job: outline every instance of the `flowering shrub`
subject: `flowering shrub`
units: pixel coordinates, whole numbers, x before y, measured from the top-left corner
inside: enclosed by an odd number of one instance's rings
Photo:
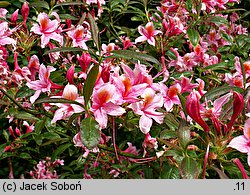
[[[1,111],[0,118],[0,178],[162,178],[247,178],[250,173],[250,101],[249,92],[250,64],[249,51],[250,47],[249,24],[249,13],[244,8],[248,2],[236,0],[213,1],[205,0],[170,0],[156,1],[140,0],[136,1],[124,0],[89,0],[75,1],[61,0],[55,1],[34,0],[27,2],[2,2],[0,12],[0,107]]]

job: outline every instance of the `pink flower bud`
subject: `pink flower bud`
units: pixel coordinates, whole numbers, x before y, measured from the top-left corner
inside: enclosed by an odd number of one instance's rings
[[[89,53],[82,53],[82,56],[77,58],[79,62],[83,72],[86,72],[88,67],[89,67],[90,63],[91,63],[91,59],[92,59]]]
[[[72,21],[70,19],[66,19],[65,21],[68,29],[69,28],[70,28],[72,24]]]
[[[241,113],[244,107],[244,100],[243,96],[239,93],[237,92],[233,92],[233,100],[234,98],[233,105],[233,113],[231,117],[231,119],[228,125],[227,126],[225,133],[226,133],[230,130],[231,130],[232,127],[234,123],[237,118]]]
[[[20,131],[16,126],[15,131],[15,132],[17,136],[21,136],[21,132]]]
[[[18,18],[18,15],[19,9],[18,9],[12,14],[10,19],[13,24],[16,25],[16,22]]]
[[[71,65],[71,66],[68,70],[66,74],[66,77],[70,84],[74,84],[74,77],[75,69],[75,65]]]
[[[12,127],[11,125],[8,129],[11,135],[16,139],[16,135],[15,135]]]
[[[205,132],[209,132],[210,130],[210,128],[209,127],[201,117],[200,111],[200,107],[199,98],[200,100],[199,93],[196,91],[192,91],[188,97],[187,96],[186,105],[186,110],[189,116],[203,128]]]
[[[26,29],[26,23],[28,18],[29,12],[29,7],[27,2],[24,2],[22,8],[21,9],[21,13],[24,20],[24,26]]]

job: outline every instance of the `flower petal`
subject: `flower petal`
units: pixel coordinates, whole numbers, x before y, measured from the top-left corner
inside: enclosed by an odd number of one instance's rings
[[[228,146],[229,147],[231,147],[243,153],[247,153],[249,152],[249,148],[248,143],[249,141],[245,136],[241,135],[243,136],[239,136],[232,139]]]

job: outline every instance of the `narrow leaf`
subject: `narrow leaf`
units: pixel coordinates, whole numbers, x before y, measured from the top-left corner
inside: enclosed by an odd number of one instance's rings
[[[84,108],[84,105],[76,101],[70,100],[63,98],[45,98],[37,100],[34,104],[47,103],[62,103],[75,104],[80,106]]]
[[[85,105],[87,106],[91,96],[93,92],[94,87],[99,71],[99,65],[94,65],[89,72],[86,79],[84,83],[83,90]]]
[[[228,25],[228,21],[224,18],[220,16],[210,16],[205,20],[208,22],[214,23],[220,25]]]
[[[48,10],[50,9],[49,4],[45,1],[36,1],[38,2],[33,2],[29,4],[30,6],[36,8],[36,9],[39,8],[44,8]]]
[[[0,1],[0,7],[6,7],[10,5],[11,5],[11,3],[7,1]]]
[[[114,50],[116,51],[112,51],[112,53],[113,55],[106,57],[109,58],[118,58],[133,59],[138,60],[151,62],[156,64],[160,66],[161,66],[161,63],[155,58],[149,55],[143,53],[127,50]]]
[[[52,162],[53,161],[57,158],[58,158],[61,153],[62,153],[71,146],[73,145],[71,143],[67,143],[63,145],[60,145],[54,152],[51,157]]]
[[[93,119],[95,118],[89,117],[91,118],[86,118],[81,121],[81,126],[80,131],[81,139],[84,145],[85,146],[89,149],[92,149],[97,146],[100,140],[100,132],[98,123]]]
[[[201,97],[201,101],[204,101],[205,99],[208,100],[212,100],[225,94],[231,91],[237,91],[241,93],[243,92],[243,89],[239,88],[240,87],[226,86],[221,86],[223,87],[218,87],[214,89],[213,89],[206,93]]]
[[[98,27],[94,19],[90,13],[89,12],[88,17],[90,24],[90,28],[92,36],[93,39],[95,44],[96,44],[96,46],[99,51],[101,50],[100,45],[100,36]]]
[[[80,2],[67,2],[63,3],[59,3],[54,6],[53,9],[60,6],[66,6],[79,5],[86,5],[86,3]]]
[[[61,48],[56,48],[49,50],[43,53],[45,54],[42,55],[46,55],[50,53],[57,52],[71,52],[86,51],[84,49],[80,48],[66,47],[59,47]]]
[[[187,30],[187,34],[189,39],[191,43],[194,47],[199,43],[200,38],[199,33],[195,30],[191,28],[188,28]]]

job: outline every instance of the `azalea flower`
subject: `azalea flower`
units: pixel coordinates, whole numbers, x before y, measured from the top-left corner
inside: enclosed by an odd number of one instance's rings
[[[58,20],[50,20],[48,15],[47,14],[43,12],[38,15],[38,23],[40,24],[35,23],[30,30],[36,34],[41,35],[41,47],[43,48],[49,43],[50,39],[52,39],[58,42],[59,42],[60,45],[63,45],[63,36],[59,34],[58,33],[59,24]]]
[[[9,37],[12,33],[8,26],[8,23],[6,22],[1,22],[0,25],[0,45],[3,45],[12,44],[12,45],[15,49],[16,41],[17,40],[13,40],[15,39]]]
[[[68,36],[73,40],[73,47],[78,47],[78,46],[83,49],[88,50],[88,48],[85,42],[89,40],[91,38],[91,34],[89,30],[89,24],[87,23],[85,21],[85,24],[87,24],[88,28],[83,27],[85,26],[79,25],[74,29],[70,31],[67,32]]]
[[[159,108],[162,107],[163,103],[163,99],[161,94],[156,94],[154,90],[151,88],[150,88],[145,89],[145,90],[141,96],[143,99],[143,100],[129,105],[128,108],[131,108],[136,114],[141,115],[139,122],[139,127],[141,131],[145,134],[146,134],[149,132],[153,122],[152,118],[153,119],[158,123],[161,124],[163,121],[164,116],[163,113],[155,111]]]
[[[54,67],[50,66],[47,67],[47,68],[42,64],[39,69],[39,80],[31,81],[27,82],[27,86],[31,89],[32,89],[36,91],[34,95],[30,98],[31,103],[34,103],[39,96],[40,96],[41,92],[45,93],[46,92],[50,92],[51,88],[51,87],[56,88],[61,88],[61,87],[56,85],[49,79],[50,73],[56,70]]]
[[[55,111],[54,116],[51,122],[52,123],[54,123],[59,120],[68,118],[69,117],[75,113],[80,113],[84,111],[84,108],[80,106],[75,104],[61,103],[60,103],[51,104],[57,106],[60,108]],[[67,84],[64,89],[63,92],[62,96],[53,96],[50,98],[62,98],[78,102],[84,105],[84,100],[83,96],[79,96],[78,94],[78,90],[76,86],[71,84]]]
[[[124,108],[120,107],[117,103],[120,97],[115,94],[117,94],[115,85],[108,83],[104,83],[96,90],[94,90],[93,95],[92,101],[93,101],[90,111],[94,113],[95,119],[98,122],[101,129],[106,128],[107,126],[108,119],[108,115],[115,116],[119,116],[125,113],[126,112]]]
[[[141,35],[141,36],[135,39],[135,43],[142,42],[147,40],[147,41],[150,45],[155,46],[155,40],[154,36],[160,33],[163,33],[159,30],[155,30],[152,22],[148,22],[145,27],[145,29],[143,26],[139,26],[138,29],[138,30]]]
[[[248,119],[247,119],[244,126],[243,135],[238,136],[232,139],[228,146],[229,147],[233,148],[241,152],[242,153],[246,153],[248,154],[248,158],[247,160],[249,167],[250,165],[250,118]]]

